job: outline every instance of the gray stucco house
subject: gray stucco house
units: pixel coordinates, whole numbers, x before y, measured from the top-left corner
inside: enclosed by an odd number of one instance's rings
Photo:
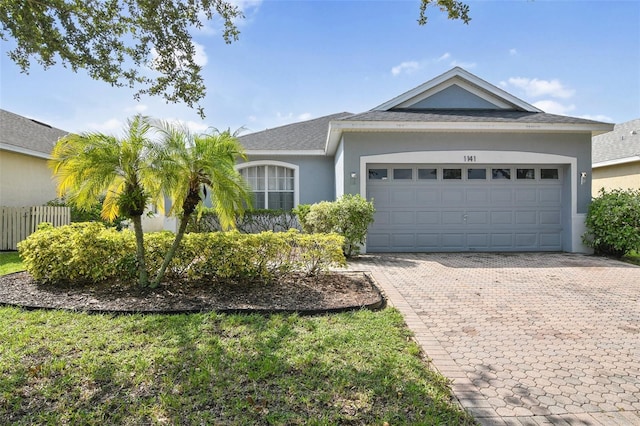
[[[359,194],[374,201],[376,209],[375,221],[369,230],[365,250],[371,252],[486,251],[587,251],[581,242],[587,208],[591,198],[591,141],[593,136],[612,130],[613,125],[584,119],[548,114],[457,66],[441,75],[366,112],[358,114],[342,113],[245,135],[240,138],[250,160],[237,166],[253,187],[257,208],[290,208],[298,204],[332,200],[344,194]]]

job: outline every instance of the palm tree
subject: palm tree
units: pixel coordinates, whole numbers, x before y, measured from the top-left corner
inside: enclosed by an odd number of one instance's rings
[[[158,168],[162,169],[162,178],[163,192],[168,195],[172,203],[170,213],[180,217],[179,226],[173,244],[165,256],[163,263],[151,285],[156,288],[160,283],[168,266],[176,252],[183,237],[190,218],[209,192],[212,204],[223,228],[228,230],[235,227],[236,214],[243,214],[245,207],[250,204],[250,190],[241,175],[234,167],[238,158],[246,159],[243,148],[236,137],[238,132],[232,133],[228,130],[223,132],[213,129],[208,133],[194,134],[181,127],[165,123],[159,127],[161,137],[160,146],[162,163]]]
[[[160,196],[157,170],[153,166],[157,163],[157,151],[150,138],[154,130],[148,117],[137,115],[127,121],[124,138],[120,138],[100,133],[71,134],[59,139],[52,152],[52,159],[48,162],[58,182],[58,196],[64,196],[79,209],[90,209],[101,196],[105,197],[100,215],[106,220],[112,221],[119,215],[131,219],[134,226],[139,283],[142,287],[148,285],[148,276],[146,268],[142,224],[142,216],[148,203],[157,200]]]

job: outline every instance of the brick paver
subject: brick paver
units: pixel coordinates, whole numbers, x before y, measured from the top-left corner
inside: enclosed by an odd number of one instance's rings
[[[397,254],[367,255],[349,264],[352,270],[370,270],[392,305],[399,309],[435,368],[453,381],[452,389],[460,404],[483,424],[582,425],[640,425],[640,267],[608,259],[574,254],[546,253],[497,254],[493,253],[453,253],[449,254]]]

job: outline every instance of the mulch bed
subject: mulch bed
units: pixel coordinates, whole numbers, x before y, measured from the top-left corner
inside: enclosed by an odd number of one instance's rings
[[[334,312],[364,308],[377,309],[384,307],[384,297],[369,274],[362,272],[332,272],[315,277],[296,277],[271,283],[199,282],[177,283],[167,282],[155,289],[141,288],[116,282],[108,282],[97,285],[59,285],[43,284],[36,281],[25,271],[0,277],[0,305],[18,306],[28,309],[64,309],[78,311],[116,313],[188,313],[208,311],[229,312],[257,312],[261,313],[292,312],[307,314]]]

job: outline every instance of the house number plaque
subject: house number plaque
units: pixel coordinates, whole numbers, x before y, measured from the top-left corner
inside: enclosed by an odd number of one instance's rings
[[[476,156],[474,155],[465,155],[464,158],[464,162],[468,163],[469,162],[476,162]]]

